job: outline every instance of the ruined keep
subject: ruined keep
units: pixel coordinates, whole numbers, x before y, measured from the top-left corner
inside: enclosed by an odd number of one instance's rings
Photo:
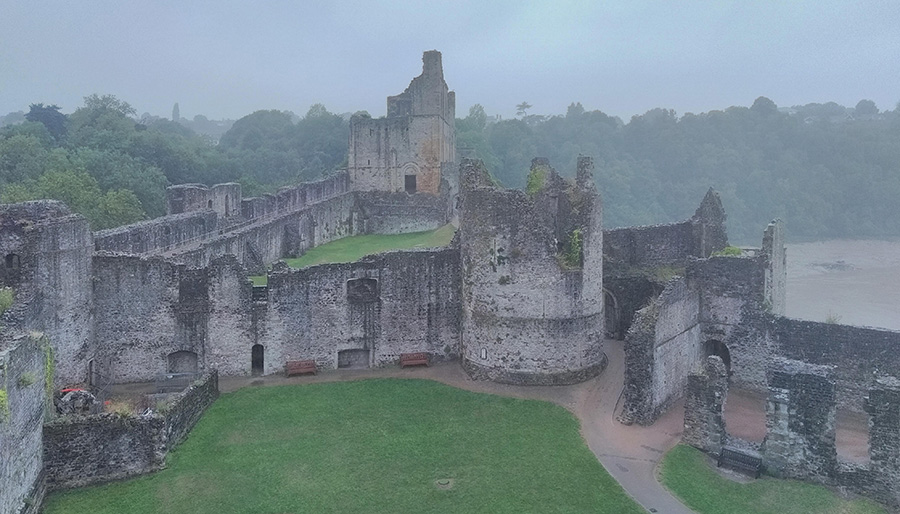
[[[444,79],[440,52],[432,50],[424,53],[422,74],[413,79],[405,91],[387,99],[387,116],[383,118],[372,118],[366,115],[355,115],[351,118],[350,129],[348,171],[353,189],[361,191],[375,191],[440,194],[441,189],[452,186],[452,182],[442,185],[442,180],[447,181],[455,174],[454,165],[456,159],[455,122],[455,93],[449,89]]]

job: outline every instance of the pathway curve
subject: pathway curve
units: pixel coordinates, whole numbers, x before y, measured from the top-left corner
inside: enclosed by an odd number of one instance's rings
[[[358,380],[368,378],[415,378],[430,379],[466,390],[520,398],[545,400],[561,405],[572,412],[580,421],[582,434],[589,447],[609,473],[618,481],[629,495],[650,512],[669,514],[688,514],[692,512],[659,483],[656,478],[656,467],[666,451],[679,442],[683,426],[683,407],[681,403],[675,405],[651,427],[625,426],[615,420],[617,404],[624,381],[624,355],[622,341],[607,340],[605,348],[609,361],[607,369],[598,377],[580,384],[569,386],[516,386],[473,380],[465,374],[458,362],[440,364],[428,367],[325,371],[318,375],[286,378],[280,375],[252,378],[220,378],[220,390],[226,392],[250,385],[271,385]]]

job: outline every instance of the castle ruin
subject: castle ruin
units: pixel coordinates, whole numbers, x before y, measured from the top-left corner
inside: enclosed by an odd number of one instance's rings
[[[900,419],[895,415],[900,401],[900,332],[793,320],[784,317],[785,255],[783,225],[776,220],[765,229],[761,247],[732,256],[718,254],[727,246],[726,215],[718,195],[710,189],[691,219],[672,224],[604,230],[591,158],[580,157],[574,180],[563,179],[544,158],[533,160],[533,171],[544,177],[542,187],[530,193],[496,187],[480,161],[455,162],[455,96],[444,81],[440,52],[425,52],[423,71],[402,94],[389,98],[386,118],[352,117],[348,169],[317,182],[295,185],[258,198],[243,198],[238,184],[172,186],[167,190],[168,215],[116,229],[91,232],[85,220],[57,201],[42,201],[0,206],[0,285],[15,289],[15,302],[0,321],[0,514],[37,511],[45,487],[68,487],[77,479],[99,482],[158,469],[162,458],[215,398],[215,377],[279,374],[287,361],[311,359],[322,369],[394,366],[402,353],[425,352],[435,361],[456,361],[474,378],[524,385],[577,383],[598,375],[605,368],[604,336],[624,340],[626,365],[622,422],[650,425],[679,399],[685,398],[685,442],[712,453],[731,443],[760,453],[771,473],[847,487],[900,507]],[[180,396],[174,414],[133,424],[140,436],[112,420],[45,422],[48,402],[61,387],[151,381],[160,374],[195,373],[206,377]],[[458,232],[450,247],[389,252],[353,262],[292,269],[278,260],[346,236],[432,230],[459,218]],[[761,446],[729,435],[722,413],[729,386],[767,393],[768,436]],[[840,462],[834,451],[834,410],[839,407],[867,413],[871,420],[870,463],[860,467]],[[108,466],[98,466],[86,433],[100,433],[109,441],[138,440],[141,444],[109,444],[119,452]],[[267,273],[267,286],[253,286],[248,276]]]

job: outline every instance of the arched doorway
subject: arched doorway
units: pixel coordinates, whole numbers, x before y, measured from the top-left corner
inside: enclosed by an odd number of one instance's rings
[[[703,360],[710,356],[715,355],[721,358],[730,376],[731,372],[731,361],[730,352],[727,346],[723,342],[716,340],[708,340],[704,342],[703,355]]]
[[[621,339],[619,320],[619,310],[618,303],[614,296],[607,290],[603,288],[603,302],[604,316],[605,334],[607,338],[614,339]]]
[[[254,376],[259,376],[264,374],[264,347],[259,344],[252,345],[251,354],[251,374]]]
[[[189,351],[178,351],[169,354],[167,359],[168,363],[167,373],[198,373],[198,358],[196,353]]]

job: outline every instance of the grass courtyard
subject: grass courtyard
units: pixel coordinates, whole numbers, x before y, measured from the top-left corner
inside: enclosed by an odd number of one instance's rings
[[[861,499],[852,501],[839,498],[835,493],[823,486],[791,480],[781,480],[764,476],[759,479],[745,483],[734,482],[721,476],[711,468],[704,453],[689,446],[679,445],[672,449],[663,460],[660,470],[661,481],[690,508],[701,514],[745,514],[749,513],[764,514],[853,514],[886,513],[884,509],[875,502]]]
[[[643,512],[602,467],[580,437],[578,421],[564,408],[545,402],[507,398],[468,392],[427,380],[379,379],[353,382],[249,388],[223,395],[207,412],[185,442],[169,455],[165,471],[127,481],[55,494],[46,501],[46,514],[75,513],[292,513],[309,512],[360,513],[520,513]]]
[[[381,235],[363,235],[344,238],[312,248],[299,258],[285,259],[286,264],[294,268],[300,268],[320,264],[354,262],[365,256],[388,251],[418,248],[446,247],[452,239],[456,229],[452,224],[448,224],[435,230],[414,233]],[[255,285],[266,285],[266,279],[265,275],[251,277]]]

